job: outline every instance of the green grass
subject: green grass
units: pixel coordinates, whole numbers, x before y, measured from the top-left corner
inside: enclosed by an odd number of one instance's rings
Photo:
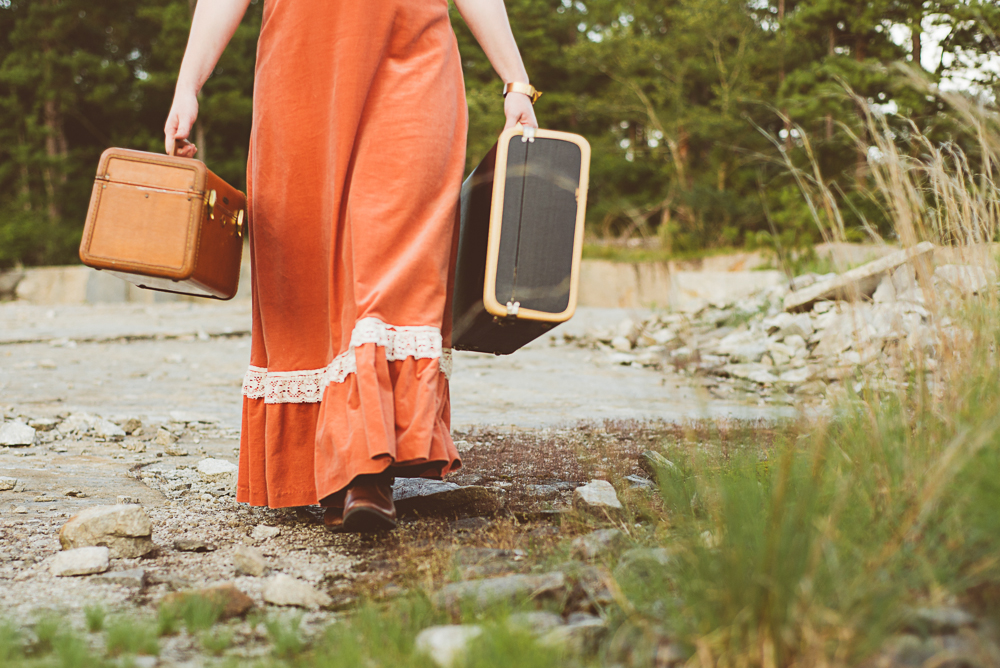
[[[995,359],[1000,321],[991,302],[966,312],[966,321],[978,335],[974,341],[953,352],[937,396],[914,374],[905,392],[862,393],[849,399],[830,420],[780,427],[778,440],[765,449],[750,437],[735,448],[665,442],[664,453],[677,467],[660,471],[661,518],[660,543],[673,554],[667,567],[640,563],[637,574],[621,568],[617,574],[626,604],[617,613],[621,634],[641,636],[643,628],[669,628],[701,665],[854,665],[872,654],[886,637],[900,629],[905,608],[951,596],[966,600],[970,591],[1000,586],[1000,481],[1000,374]],[[996,603],[983,614],[998,616]]]
[[[102,631],[104,628],[106,617],[106,612],[102,605],[96,604],[94,605],[89,605],[84,608],[85,621],[88,631],[94,633]]]
[[[159,647],[157,629],[154,624],[136,620],[134,616],[122,615],[112,619],[107,625],[106,638],[106,651],[109,656],[116,657],[124,654],[139,655],[151,655],[155,656],[159,654]]]
[[[665,249],[657,248],[630,247],[618,245],[594,243],[585,243],[583,249],[583,259],[595,259],[626,263],[651,262],[661,262],[703,259],[709,257],[714,257],[746,252],[746,248],[723,247],[683,252],[671,252]]]

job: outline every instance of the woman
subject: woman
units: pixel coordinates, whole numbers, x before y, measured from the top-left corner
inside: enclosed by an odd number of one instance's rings
[[[253,122],[248,165],[248,191],[253,313],[251,365],[245,379],[237,501],[273,507],[323,504],[326,524],[352,531],[373,531],[396,526],[390,483],[393,476],[439,478],[462,465],[450,435],[450,291],[457,238],[457,203],[464,165],[467,117],[461,66],[446,0],[266,0],[256,65]],[[166,151],[192,158],[197,149],[186,141],[198,112],[197,96],[249,5],[249,0],[200,0],[196,10],[165,131]],[[456,5],[500,77],[507,83],[529,83],[510,28],[503,0],[456,0]],[[504,97],[505,124],[537,127],[528,85]]]

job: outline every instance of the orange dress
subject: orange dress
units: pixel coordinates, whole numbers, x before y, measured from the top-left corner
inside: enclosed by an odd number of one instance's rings
[[[237,500],[266,506],[336,505],[354,476],[388,471],[395,476],[441,477],[461,464],[450,434],[450,291],[457,240],[457,203],[464,169],[467,113],[460,59],[445,0],[374,0],[364,3],[316,0],[266,0],[257,58],[248,184],[253,316],[251,361],[243,386],[244,397]]]

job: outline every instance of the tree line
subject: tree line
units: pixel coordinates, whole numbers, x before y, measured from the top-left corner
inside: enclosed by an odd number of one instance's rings
[[[646,236],[675,252],[773,241],[794,245],[816,239],[816,231],[787,164],[802,164],[835,184],[849,214],[888,231],[885,215],[865,194],[868,154],[858,145],[865,132],[859,102],[888,114],[893,131],[905,136],[909,120],[938,141],[968,142],[974,160],[975,148],[932,88],[910,85],[914,75],[933,84],[998,52],[1000,9],[992,0],[506,0],[511,21],[533,83],[545,93],[535,108],[543,127],[582,133],[593,145],[588,230],[595,237]],[[162,151],[162,131],[196,0],[0,0],[0,266],[74,262],[99,153],[109,145]],[[203,91],[195,138],[202,159],[222,177],[243,189],[250,127],[255,53],[264,0],[251,0],[250,9]],[[454,8],[453,22],[462,55],[470,114],[468,168],[476,166],[503,126],[501,83]],[[989,68],[973,69],[976,87],[967,94],[995,107],[1000,74]],[[935,62],[928,63],[931,45],[937,50]]]

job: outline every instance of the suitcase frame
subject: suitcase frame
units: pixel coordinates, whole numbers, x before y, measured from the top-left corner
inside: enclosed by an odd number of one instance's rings
[[[235,296],[238,287],[246,212],[246,196],[217,176],[198,160],[111,147],[103,153],[99,163],[79,253],[82,262],[95,269],[102,270],[145,289],[226,300]]]

